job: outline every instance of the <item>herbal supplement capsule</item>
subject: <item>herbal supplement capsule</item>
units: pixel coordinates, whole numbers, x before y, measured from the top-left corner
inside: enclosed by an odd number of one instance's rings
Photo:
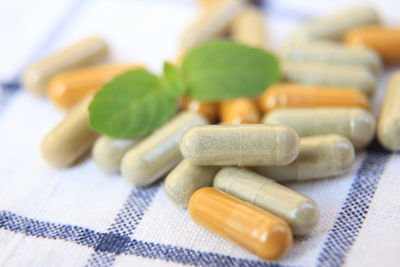
[[[347,138],[341,135],[333,134],[324,135],[304,137],[300,137],[300,151],[298,156],[295,161],[288,165],[279,167],[272,167],[260,166],[252,168],[252,170],[262,175],[269,177],[278,182],[301,181],[306,180],[323,178],[341,175],[349,171],[355,160],[355,154],[353,145]]]
[[[159,129],[146,138],[136,146],[127,152],[122,159],[121,169],[124,177],[129,181],[136,186],[141,186],[149,184],[155,181],[167,172],[182,159],[179,149],[179,141],[184,131],[192,126],[207,123],[206,119],[198,113],[186,112],[182,112]]]
[[[363,46],[372,49],[377,52],[385,63],[393,64],[394,63],[400,63],[400,27],[371,26],[355,28],[346,33],[345,41],[348,45],[355,46]]]
[[[100,169],[107,173],[112,173],[120,171],[121,162],[124,155],[129,150],[140,142],[142,138],[138,138],[124,139],[114,138],[104,135],[98,138],[93,147],[92,151],[92,155],[95,162]]]
[[[381,68],[381,61],[379,56],[372,50],[365,48],[351,48],[339,43],[324,41],[312,41],[308,42],[299,42],[288,45],[281,50],[280,56],[283,61],[288,60],[307,62],[320,62],[332,64],[360,65],[368,68],[375,73],[378,73]]]
[[[374,94],[377,84],[377,79],[373,73],[367,68],[362,66],[334,64],[334,65],[326,63],[316,62],[306,62],[284,61],[282,65],[282,71],[284,79],[293,83],[309,85],[313,85],[337,87],[352,87],[360,90],[369,96]]]
[[[380,118],[378,123],[377,134],[378,140],[383,147],[393,152],[400,151],[400,71],[396,71],[390,78],[382,108]]]
[[[210,166],[198,166],[194,165],[184,158],[168,175],[165,180],[164,188],[167,196],[174,204],[178,206],[183,208],[187,208],[189,200],[193,193],[199,189],[204,187],[211,186],[216,173],[219,169],[218,167]]]
[[[47,83],[52,76],[59,72],[86,65],[106,56],[108,53],[108,45],[101,37],[89,37],[60,51],[57,52],[35,63],[28,68],[23,75],[22,82],[24,87],[36,94],[41,94],[45,93]]]
[[[51,131],[45,136],[41,144],[41,153],[46,162],[55,167],[68,167],[74,163],[89,150],[97,137],[97,135],[89,126],[88,118],[89,116],[88,107],[93,97],[94,96],[90,95],[75,107],[69,111],[66,117]]]
[[[346,32],[347,31],[352,28],[363,25],[372,25],[379,24],[380,20],[376,10],[370,7],[355,7],[357,8],[348,9],[341,12],[306,23],[299,27],[294,34],[294,39],[300,40],[321,39],[341,40]]]
[[[106,66],[101,66],[86,68],[69,70],[55,75],[51,78],[48,84],[48,94],[53,102],[60,107],[71,107],[83,99],[89,92],[96,91],[101,88],[102,85],[111,80],[116,76],[132,68],[139,68],[139,65],[104,65]]]
[[[258,108],[255,100],[246,98],[236,98],[238,99],[227,100],[221,101],[220,108],[220,117],[221,123],[232,124],[254,124],[260,122],[260,116]]]
[[[338,89],[333,87],[323,88],[310,87],[310,86],[297,85],[292,87],[284,84],[277,84],[271,86],[260,95],[259,102],[260,106],[263,112],[266,113],[274,109],[281,108],[296,108],[319,107],[359,107],[368,110],[370,107],[368,98],[365,94],[358,90],[349,88],[348,90]]]
[[[183,51],[186,51],[193,47],[210,40],[216,37],[222,33],[227,27],[235,17],[245,6],[245,2],[242,0],[224,0],[217,4],[212,6],[204,11],[203,15],[186,31],[182,37],[182,43],[181,43]]]
[[[264,24],[263,15],[259,8],[249,5],[247,5],[246,8],[241,11],[232,22],[230,28],[231,34],[231,38],[235,41],[242,44],[263,49],[266,49],[266,30]]]
[[[272,213],[287,222],[291,228],[294,235],[304,235],[310,233],[319,220],[319,210],[317,204],[309,198],[291,189],[277,183],[273,180],[246,169],[235,167],[225,167],[219,171],[215,177],[213,184],[214,187],[241,200]]]
[[[298,133],[300,137],[307,136],[327,134],[340,134],[350,139],[355,148],[362,148],[369,144],[373,138],[375,133],[375,120],[371,113],[359,108],[304,108],[300,109],[280,109],[274,110],[264,116],[263,122],[269,124],[273,123],[278,124],[285,124],[293,128]]]
[[[217,119],[218,113],[218,106],[219,106],[217,102],[209,102],[201,101],[191,98],[187,96],[184,96],[180,99],[182,99],[182,104],[184,109],[188,111],[194,112],[198,112],[199,113],[208,119],[209,122],[213,122]]]
[[[190,199],[188,210],[193,221],[212,232],[221,236],[247,249],[262,258],[268,260],[276,260],[280,258],[290,249],[292,242],[292,234],[290,229],[286,222],[268,212],[251,205],[211,187],[206,187],[196,191]]]
[[[196,126],[189,129],[183,135],[180,142],[180,148],[183,156],[195,165],[208,165],[223,166],[227,165],[248,166],[268,165],[273,166],[287,165],[297,157],[299,150],[299,138],[296,132],[288,126],[284,125],[241,124],[243,125],[214,125]]]

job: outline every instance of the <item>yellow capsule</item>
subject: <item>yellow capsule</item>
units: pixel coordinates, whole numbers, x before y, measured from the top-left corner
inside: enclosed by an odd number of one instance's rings
[[[182,102],[183,108],[187,111],[193,112],[197,112],[207,118],[209,122],[213,122],[217,119],[218,115],[218,106],[219,108],[218,102],[209,102],[201,101],[191,98],[187,96],[183,96],[182,98]]]
[[[48,89],[48,94],[53,103],[60,107],[71,107],[80,101],[90,92],[99,90],[103,84],[111,80],[116,76],[128,70],[141,67],[138,65],[108,65],[104,66],[101,66],[70,70],[54,75],[50,80],[47,87]]]
[[[85,66],[98,60],[105,57],[108,53],[108,45],[102,38],[96,37],[89,37],[60,51],[50,55],[43,59],[31,65],[24,73],[22,79],[23,87],[36,94],[44,94],[49,80],[52,76],[62,71],[68,70],[73,68]]]
[[[264,24],[263,13],[257,8],[249,5],[243,10],[242,10],[232,22],[230,26],[231,36],[232,39],[237,42],[246,45],[263,49],[266,49],[266,30]]]
[[[383,147],[393,152],[400,151],[400,71],[396,71],[390,78],[389,83],[387,87],[385,99],[383,103],[382,109],[380,117],[378,124],[377,132],[377,136],[380,143]]]
[[[207,187],[198,190],[194,193],[189,202],[189,213],[194,222],[215,233],[247,249],[262,258],[268,260],[276,260],[280,258],[290,249],[292,242],[292,234],[288,225],[281,219],[266,211],[262,210],[228,195],[214,188]]]
[[[277,109],[272,111],[264,116],[263,122],[267,124],[284,124],[290,126],[298,133],[300,137],[316,135],[331,134],[340,134],[348,138],[353,144],[355,148],[362,148],[369,144],[372,140],[375,134],[375,120],[371,113],[359,108],[303,108],[301,109]]]
[[[45,136],[41,144],[41,153],[46,162],[55,167],[67,167],[71,165],[88,152],[98,135],[89,127],[88,117],[89,117],[88,107],[92,100],[93,95],[90,95],[75,107],[69,111],[66,117],[50,132]]]
[[[265,113],[278,108],[291,108],[324,107],[359,107],[367,110],[370,108],[369,101],[366,95],[359,91],[353,88],[350,88],[343,90],[345,88],[337,89],[334,87],[316,87],[303,85],[281,84],[276,84],[271,86],[263,93],[261,95],[259,99],[259,103],[261,110]]]
[[[258,108],[255,100],[246,98],[239,98],[237,99],[227,100],[221,101],[220,106],[220,119],[221,123],[232,124],[255,124],[260,122],[260,116]]]
[[[400,27],[371,26],[365,26],[352,29],[347,33],[345,37],[345,41],[348,45],[353,46],[361,46],[369,48],[377,52],[385,63],[390,64],[396,64],[400,63]]]

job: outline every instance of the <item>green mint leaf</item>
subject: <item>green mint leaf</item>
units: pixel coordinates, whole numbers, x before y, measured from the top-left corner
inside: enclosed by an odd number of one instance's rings
[[[181,72],[184,80],[188,89],[188,94],[193,98],[205,101],[210,101],[241,97],[251,97],[255,96],[267,88],[268,85],[279,80],[280,76],[279,65],[278,61],[276,57],[260,49],[247,47],[234,42],[221,40],[201,45],[188,52],[183,61]]]
[[[165,90],[169,93],[174,97],[178,97],[184,94],[186,90],[185,84],[181,78],[179,69],[167,62],[164,62],[164,70],[163,79],[165,83]]]
[[[113,137],[126,138],[146,135],[160,126],[174,114],[177,108],[177,100],[168,93],[159,77],[144,70],[140,69],[127,72],[117,77],[103,86],[95,96],[89,107],[89,122],[91,127],[96,131]]]

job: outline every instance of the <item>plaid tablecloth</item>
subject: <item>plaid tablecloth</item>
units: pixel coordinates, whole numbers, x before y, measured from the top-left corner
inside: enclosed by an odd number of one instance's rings
[[[331,179],[290,184],[290,187],[314,199],[322,210],[320,222],[309,236],[295,239],[292,250],[279,262],[266,262],[233,244],[203,229],[192,222],[187,212],[172,205],[165,196],[162,181],[144,188],[135,188],[119,175],[110,176],[102,173],[90,158],[71,169],[60,170],[50,167],[40,158],[39,145],[44,135],[64,116],[64,112],[54,107],[48,100],[27,94],[20,86],[20,75],[27,64],[44,55],[90,34],[103,35],[112,45],[111,60],[117,62],[142,62],[156,72],[161,70],[162,62],[176,57],[180,34],[198,12],[194,2],[181,0],[154,0],[150,1],[130,0],[81,0],[0,1],[0,85],[0,266],[125,266],[160,265],[239,266],[400,266],[400,155],[387,153],[375,143],[358,154],[356,163],[349,174]],[[267,1],[264,6],[270,46],[275,50],[283,43],[292,27],[301,21],[353,4],[348,1],[283,1]],[[400,24],[400,2],[394,1],[374,1],[386,22]],[[377,117],[388,76],[393,68],[382,75],[381,86],[373,102],[373,113]]]

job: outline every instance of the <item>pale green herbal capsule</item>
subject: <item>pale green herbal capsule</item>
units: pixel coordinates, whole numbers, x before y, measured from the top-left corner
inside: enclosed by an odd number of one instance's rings
[[[353,145],[346,137],[335,134],[331,134],[329,135],[325,135],[304,137],[300,138],[300,151],[298,156],[294,162],[286,166],[274,167],[260,166],[252,168],[252,170],[264,176],[269,177],[278,182],[301,181],[306,180],[323,178],[341,175],[349,171],[355,160],[355,154]]]
[[[374,73],[370,71],[370,69],[366,67],[358,65],[332,64],[321,62],[302,62],[286,60],[282,62],[282,71],[284,79],[293,83],[311,85],[338,87],[352,87],[360,90],[369,96],[373,95],[376,89],[377,83],[377,79]]]
[[[362,65],[366,67],[378,74],[382,66],[380,58],[374,51],[366,48],[351,48],[339,43],[324,41],[311,41],[309,42],[298,42],[288,45],[281,50],[280,56],[283,61],[287,60],[291,61],[310,62],[321,62],[331,64]]]
[[[114,138],[104,135],[96,140],[92,150],[92,155],[95,162],[100,169],[107,173],[114,173],[120,171],[121,162],[124,155],[129,150],[140,142],[142,138],[138,138],[124,139]]]
[[[349,9],[318,19],[306,23],[298,27],[293,34],[293,39],[298,40],[323,39],[329,39],[338,41],[342,40],[343,36],[349,29],[360,26],[373,25],[380,24],[380,19],[377,11],[373,8],[364,6]]]
[[[353,144],[355,148],[362,148],[369,144],[372,140],[375,134],[375,120],[372,114],[365,110],[358,108],[303,108],[301,109],[280,109],[274,110],[264,116],[263,122],[267,124],[275,123],[276,124],[285,124],[293,128],[298,133],[300,137],[327,134],[340,134],[348,138]]]
[[[180,144],[180,148],[183,156],[195,165],[203,165],[224,166],[228,165],[245,166],[257,166],[261,165],[278,166],[290,164],[297,157],[299,150],[299,138],[296,132],[288,126],[284,125],[241,124],[243,125],[210,125],[193,127],[186,131],[182,137]]]
[[[183,208],[187,208],[190,198],[194,192],[201,188],[211,186],[214,178],[219,168],[214,166],[200,166],[194,165],[184,158],[168,175],[166,178],[164,186],[165,192],[168,198],[176,205]]]
[[[293,234],[298,235],[302,235],[309,234],[317,223],[319,219],[319,209],[316,203],[309,198],[291,189],[277,183],[273,180],[246,169],[235,167],[225,167],[219,171],[215,177],[213,184],[214,187],[244,201],[270,212],[286,221],[292,229]]]
[[[149,184],[155,181],[175,166],[182,158],[179,148],[179,142],[184,131],[194,125],[206,124],[207,120],[198,113],[182,112],[159,129],[143,140],[136,146],[127,152],[123,158],[121,168],[123,176],[129,181],[136,186],[141,186]]]
[[[23,87],[36,94],[45,94],[47,83],[52,76],[62,71],[87,65],[105,57],[109,51],[107,43],[101,37],[89,37],[62,50],[52,54],[28,67],[24,74],[22,79]]]
[[[377,136],[380,143],[383,147],[393,152],[400,151],[400,71],[396,71],[390,78],[386,93],[385,99],[382,108],[377,130]]]

